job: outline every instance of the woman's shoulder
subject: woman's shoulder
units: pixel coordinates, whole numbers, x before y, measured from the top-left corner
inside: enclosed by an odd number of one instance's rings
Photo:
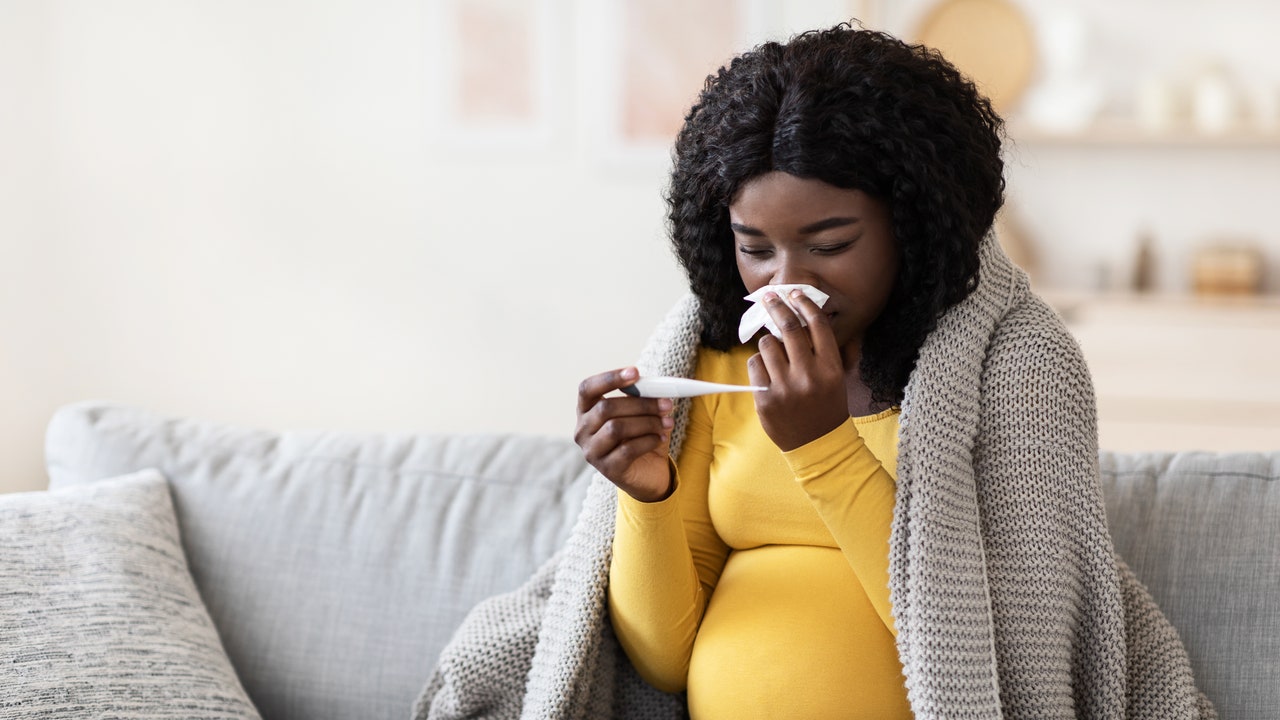
[[[1079,349],[1076,341],[1060,315],[1044,300],[1033,292],[1027,292],[1001,318],[992,337],[992,350],[1001,350],[1027,356],[1044,356],[1046,360],[1059,359],[1068,359],[1079,356]]]
[[[1036,426],[1035,420],[1059,424],[1066,423],[1086,432],[1091,428],[1095,412],[1093,384],[1083,353],[1062,318],[1038,295],[1028,294],[1010,309],[1000,321],[992,337],[983,363],[982,382],[983,401],[991,417],[1007,415],[1018,418],[1010,427],[1025,430]]]

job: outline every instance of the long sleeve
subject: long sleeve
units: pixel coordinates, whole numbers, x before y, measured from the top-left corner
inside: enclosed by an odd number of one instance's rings
[[[676,488],[668,499],[653,503],[641,503],[620,491],[608,595],[612,624],[621,644],[638,673],[653,686],[672,693],[686,688],[691,651],[708,599],[718,579],[729,550],[712,526],[707,503],[708,474],[711,462],[711,423],[705,400],[696,399],[690,409],[690,420],[681,455],[674,467]]]
[[[826,435],[784,454],[785,459],[851,566],[873,605],[888,629],[896,635],[889,594],[889,542],[895,499],[895,480],[868,447],[850,418]]]

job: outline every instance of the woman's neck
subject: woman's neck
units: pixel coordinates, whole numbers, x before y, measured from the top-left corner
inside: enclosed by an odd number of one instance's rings
[[[859,366],[860,355],[855,354],[850,364],[850,356],[846,352],[845,359],[845,379],[846,397],[850,415],[854,417],[873,415],[893,407],[893,403],[874,400],[872,392],[870,388],[861,377]]]

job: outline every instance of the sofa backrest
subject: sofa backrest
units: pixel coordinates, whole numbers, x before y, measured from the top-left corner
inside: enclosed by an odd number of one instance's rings
[[[1185,642],[1199,687],[1210,697],[1224,720],[1274,719],[1280,707],[1280,453],[1167,453],[1127,454],[1103,452],[1101,456],[1102,482],[1110,529],[1117,551],[1148,589]]]
[[[563,543],[576,519],[591,471],[568,440],[515,436],[451,436],[327,433],[273,433],[157,416],[134,408],[82,403],[59,410],[47,430],[47,455],[52,487],[89,482],[149,467],[160,468],[170,482],[192,573],[247,691],[266,719],[406,718],[440,651],[471,606],[483,598],[515,588]],[[1116,547],[1180,632],[1199,683],[1226,719],[1273,718],[1280,694],[1280,454],[1103,453],[1100,458],[1109,525]]]
[[[60,409],[47,428],[46,453],[52,488],[90,482],[145,468],[158,468],[169,480],[190,568],[228,653],[250,697],[267,720],[407,719],[439,653],[468,610],[481,599],[516,588],[567,539],[585,493],[590,471],[576,446],[566,440],[510,436],[451,436],[326,433],[273,433],[157,416],[137,409],[101,404],[81,404]]]

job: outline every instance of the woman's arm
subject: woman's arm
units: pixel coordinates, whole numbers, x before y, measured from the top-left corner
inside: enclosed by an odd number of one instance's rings
[[[756,393],[756,405],[763,429],[782,452],[837,542],[884,623],[896,635],[890,607],[888,584],[888,545],[894,505],[895,482],[862,440],[849,414],[843,356],[827,317],[803,292],[791,295],[805,323],[774,294],[766,294],[765,305],[780,330],[781,340],[767,335],[759,343],[760,352],[748,361],[748,373],[753,385],[768,385],[768,391]]]
[[[688,428],[678,463],[670,464],[674,489],[668,498],[647,504],[620,492],[609,582],[609,605],[613,627],[632,664],[646,681],[663,691],[676,692],[685,689],[692,648],[705,608],[729,551],[712,526],[707,505],[707,486],[711,455],[711,422],[707,399],[695,399],[691,406]]]
[[[793,472],[854,571],[872,604],[889,630],[896,636],[889,594],[889,540],[895,500],[895,481],[866,445],[850,418],[831,432],[784,455]]]

